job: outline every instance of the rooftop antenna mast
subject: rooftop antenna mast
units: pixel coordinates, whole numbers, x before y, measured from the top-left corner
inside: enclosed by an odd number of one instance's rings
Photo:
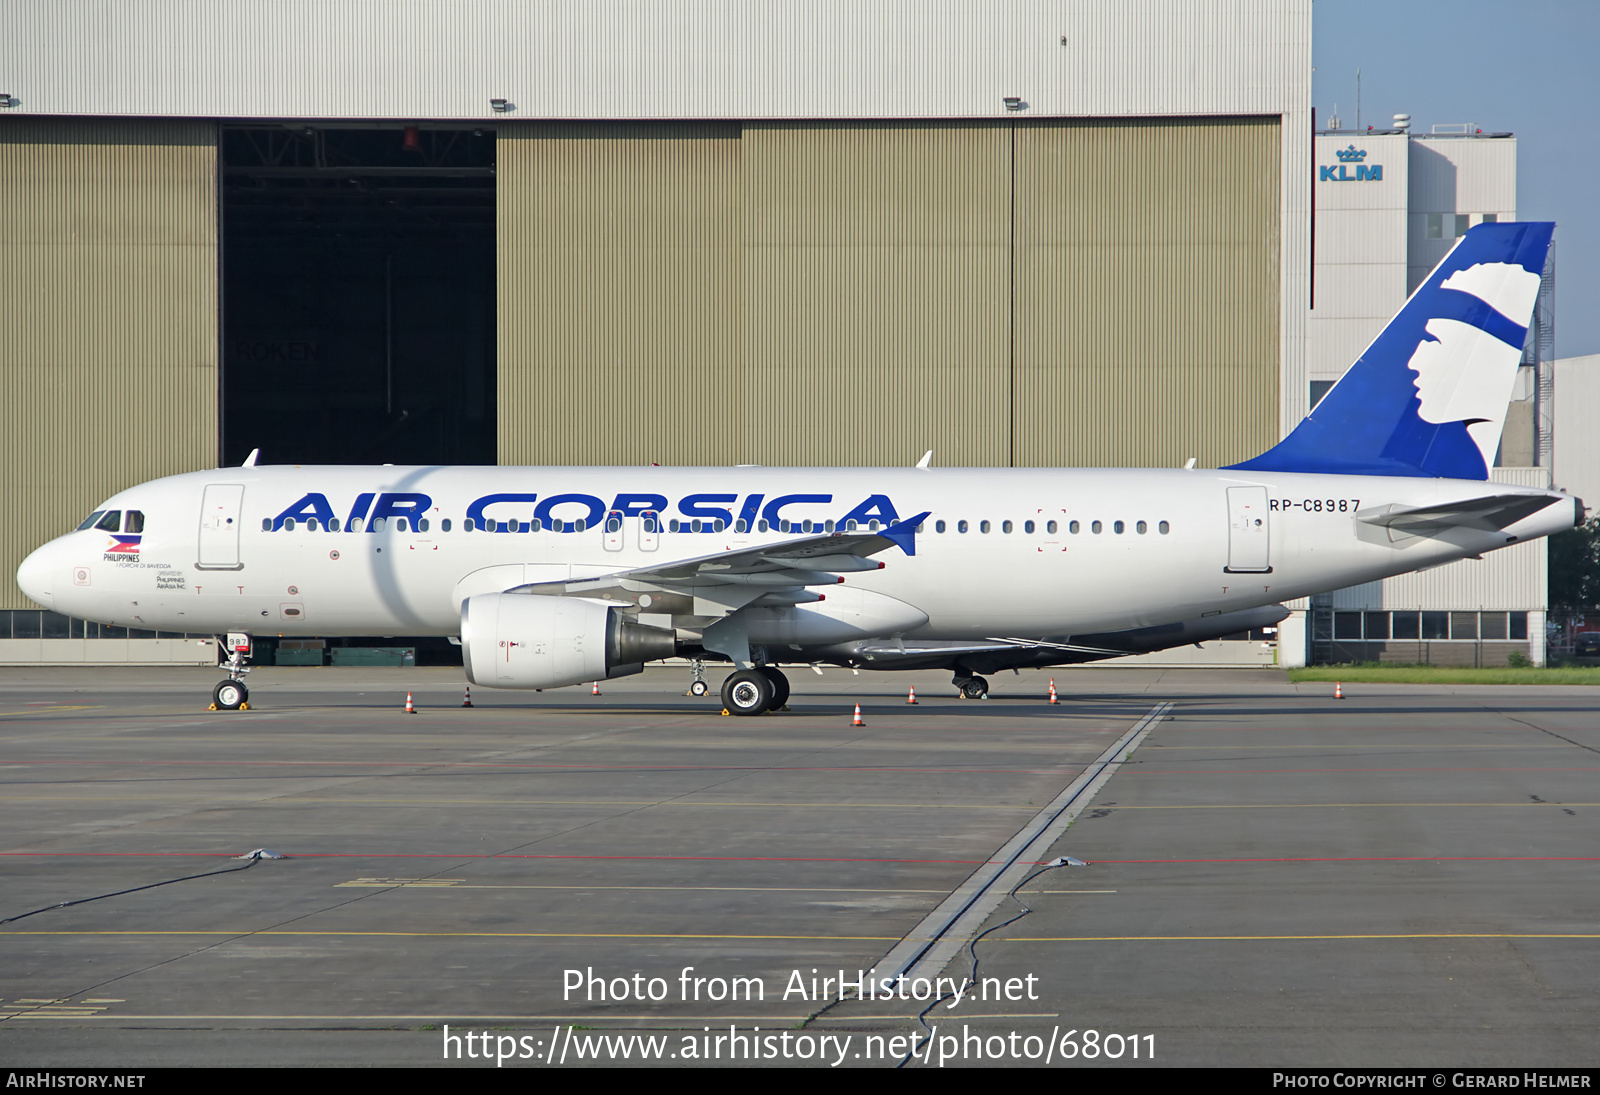
[[[1356,71],[1356,127],[1357,131],[1361,131],[1361,71],[1358,67]]]

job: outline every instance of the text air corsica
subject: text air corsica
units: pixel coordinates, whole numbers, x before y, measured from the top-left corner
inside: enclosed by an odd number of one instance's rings
[[[579,520],[592,529],[608,515],[629,517],[677,515],[704,522],[703,531],[713,531],[718,520],[725,529],[742,520],[747,530],[763,519],[772,528],[780,528],[783,521],[836,519],[840,527],[853,520],[863,527],[873,520],[889,526],[898,520],[897,510],[887,495],[872,494],[841,516],[816,507],[834,505],[832,494],[785,494],[768,498],[765,494],[701,493],[682,497],[671,507],[667,496],[651,493],[619,493],[608,506],[600,497],[579,493],[563,493],[541,497],[535,493],[496,493],[477,498],[466,507],[464,516],[482,530],[493,520],[497,531],[509,531],[530,517],[547,530],[575,532]],[[435,506],[431,496],[421,493],[373,492],[358,494],[343,518],[347,530],[354,521],[366,521],[368,532],[379,519],[425,518]],[[340,516],[324,493],[307,493],[272,519],[271,531],[279,531],[289,519],[301,524],[314,518],[326,527]]]

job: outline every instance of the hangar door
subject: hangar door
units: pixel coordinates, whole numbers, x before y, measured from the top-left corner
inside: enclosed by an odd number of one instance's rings
[[[501,463],[909,465],[931,447],[940,466],[1178,465],[1191,455],[1210,465],[1250,456],[1278,440],[1281,154],[1277,117],[1167,119],[685,123],[505,124],[498,129],[497,222],[500,459]]]
[[[0,220],[0,246],[7,272],[6,292],[0,294],[0,390],[10,417],[0,438],[0,511],[9,515],[0,534],[0,609],[34,608],[14,585],[15,570],[29,550],[75,527],[94,505],[119,489],[157,477],[215,465],[217,454],[217,268],[215,127],[211,123],[167,120],[7,118],[0,127],[0,190],[6,194],[7,212]]]

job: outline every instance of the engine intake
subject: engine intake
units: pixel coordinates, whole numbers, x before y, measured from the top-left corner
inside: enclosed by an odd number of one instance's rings
[[[545,689],[640,673],[645,662],[671,657],[677,652],[674,631],[640,624],[615,605],[595,599],[495,593],[474,595],[461,604],[461,637],[467,678],[471,683],[489,687]]]

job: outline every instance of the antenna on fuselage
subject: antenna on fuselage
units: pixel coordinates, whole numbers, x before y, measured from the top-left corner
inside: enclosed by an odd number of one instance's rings
[[[917,463],[915,467],[925,469],[929,467],[933,454],[933,450],[928,450]]]
[[[254,448],[242,463],[240,467],[252,467],[256,466],[260,451],[259,448]]]

